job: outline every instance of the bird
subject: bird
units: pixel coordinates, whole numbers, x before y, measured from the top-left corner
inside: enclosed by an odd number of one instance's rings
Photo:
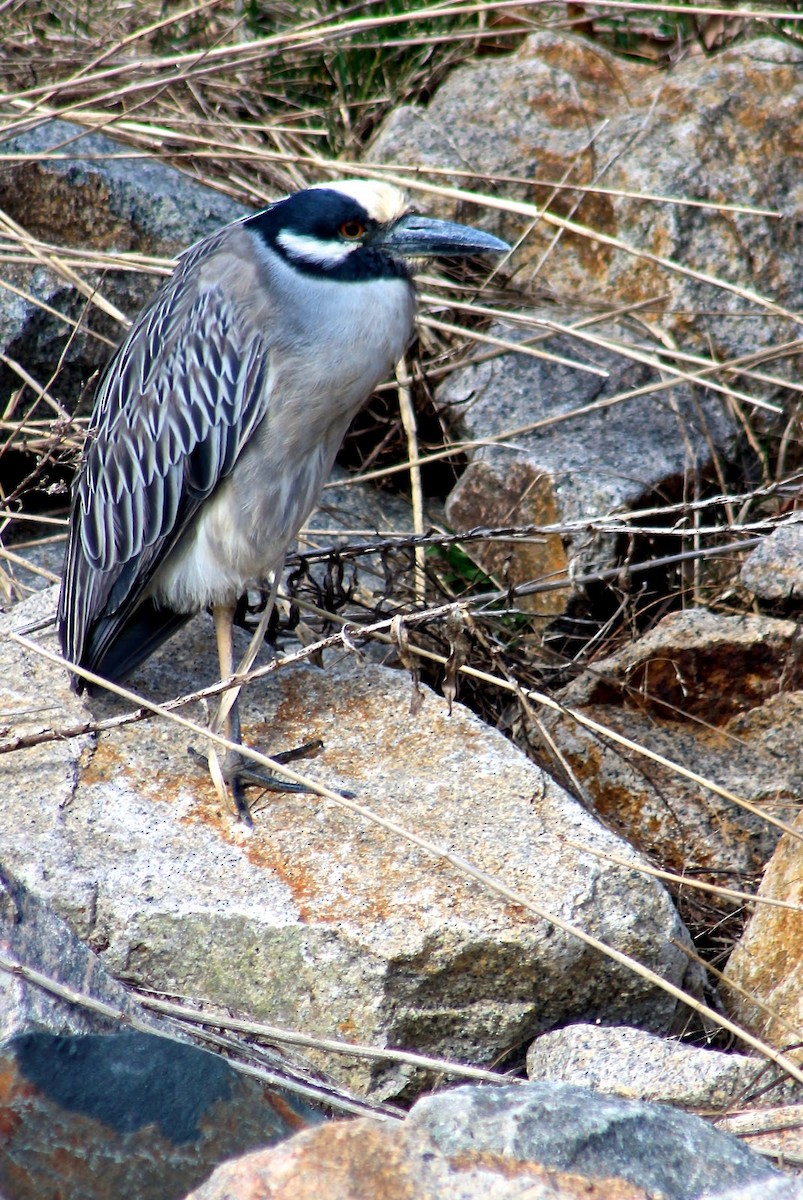
[[[176,268],[134,321],[99,382],[81,464],[73,486],[68,541],[56,617],[63,658],[114,683],[125,679],[197,611],[212,609],[222,680],[232,675],[234,607],[248,588],[278,576],[289,545],[315,505],[350,422],[406,350],[413,336],[416,307],[415,266],[418,259],[507,253],[508,244],[482,230],[422,215],[409,207],[405,194],[387,182],[354,179],[318,184],[290,194],[202,239],[179,256]],[[245,786],[279,780],[250,770],[242,756],[229,750],[222,766],[240,816],[248,821]],[[242,745],[236,701],[226,714],[225,733],[233,743]],[[71,686],[80,693],[86,681],[73,673]]]

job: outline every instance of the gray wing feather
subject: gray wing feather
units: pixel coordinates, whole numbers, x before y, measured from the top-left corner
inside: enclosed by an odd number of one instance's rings
[[[240,319],[236,303],[218,287],[203,283],[196,267],[220,249],[221,234],[189,252],[173,276],[139,318],[107,370],[98,393],[82,469],[74,491],[72,519],[59,611],[64,652],[73,662],[84,663],[93,625],[104,619],[104,641],[109,643],[141,596],[164,554],[176,543],[200,505],[231,470],[269,403],[269,367],[266,340]]]

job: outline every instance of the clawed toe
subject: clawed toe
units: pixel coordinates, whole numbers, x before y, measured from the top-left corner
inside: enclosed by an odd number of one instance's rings
[[[309,756],[323,748],[323,741],[320,739],[313,739],[294,748],[278,752],[269,756],[276,762],[282,764],[294,761]]]
[[[250,808],[245,797],[245,788],[258,787],[264,790],[286,793],[307,793],[311,790],[303,784],[276,776],[263,769],[236,751],[229,751],[219,762],[220,774],[231,792],[238,816],[245,824],[252,825]],[[323,744],[319,738],[295,748],[279,752],[271,756],[279,764],[291,762],[307,756],[321,749]],[[188,754],[195,763],[206,770],[210,770],[209,758],[189,745]],[[352,798],[353,793],[343,792],[344,797]]]

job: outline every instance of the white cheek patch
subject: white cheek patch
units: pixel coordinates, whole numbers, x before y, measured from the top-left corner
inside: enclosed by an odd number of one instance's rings
[[[291,258],[322,266],[334,266],[345,261],[349,254],[360,247],[361,241],[351,243],[338,240],[322,240],[311,236],[298,234],[285,230],[278,234],[276,240]]]

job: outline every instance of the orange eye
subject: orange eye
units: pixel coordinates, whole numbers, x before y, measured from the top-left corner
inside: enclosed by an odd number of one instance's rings
[[[349,220],[340,225],[338,232],[342,238],[352,241],[357,240],[365,234],[365,226],[357,220]]]

